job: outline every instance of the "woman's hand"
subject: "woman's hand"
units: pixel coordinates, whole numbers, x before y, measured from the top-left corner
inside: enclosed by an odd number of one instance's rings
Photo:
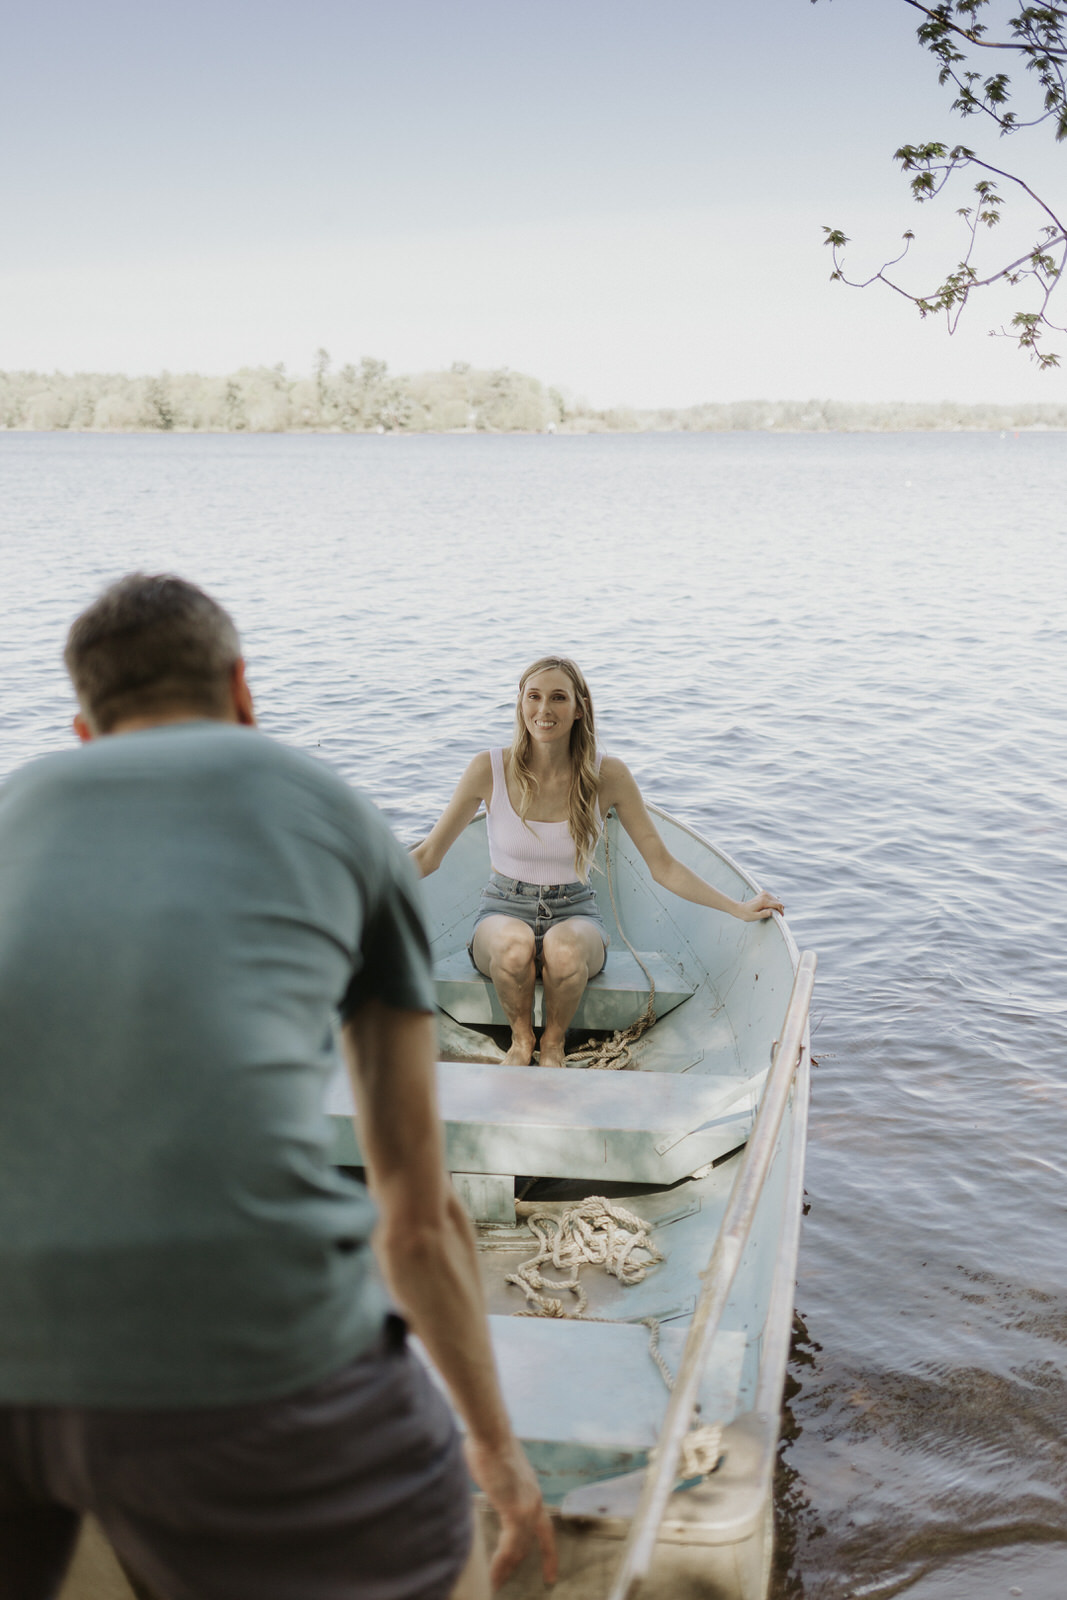
[[[749,921],[762,920],[771,916],[773,912],[784,913],[784,904],[776,897],[768,891],[764,891],[750,901],[740,903],[740,908],[737,914],[741,920]]]
[[[784,910],[783,903],[771,893],[763,892],[748,902],[738,901],[709,884],[670,853],[659,834],[632,775],[620,759],[606,756],[602,760],[599,802],[604,816],[613,806],[622,825],[642,856],[654,881],[662,887],[684,899],[747,921],[764,920]]]

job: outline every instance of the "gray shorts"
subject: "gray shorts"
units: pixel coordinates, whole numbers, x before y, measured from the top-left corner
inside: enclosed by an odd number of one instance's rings
[[[45,1600],[54,1593],[71,1556],[83,1512],[95,1515],[136,1585],[169,1600],[446,1600],[466,1562],[471,1538],[470,1486],[451,1412],[404,1339],[402,1322],[392,1317],[374,1347],[324,1381],[285,1399],[206,1409],[131,1410],[14,1406],[0,1407],[0,1591],[6,1600]]]
[[[522,921],[533,930],[535,938],[535,960],[541,962],[544,935],[552,925],[569,918],[580,917],[592,921],[600,932],[606,952],[609,938],[600,913],[595,892],[589,884],[578,881],[556,885],[541,885],[513,879],[493,871],[489,882],[481,894],[473,930],[488,916],[505,915]],[[474,965],[473,935],[467,950]]]

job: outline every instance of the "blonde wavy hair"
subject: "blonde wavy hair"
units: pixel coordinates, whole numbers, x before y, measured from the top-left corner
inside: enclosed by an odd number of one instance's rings
[[[519,792],[518,814],[525,826],[538,786],[538,781],[529,764],[532,741],[523,717],[522,708],[525,687],[531,677],[548,670],[560,670],[570,679],[581,715],[574,722],[570,734],[571,779],[567,820],[574,843],[579,879],[586,880],[599,835],[596,812],[599,781],[596,766],[596,741],[594,708],[588,685],[579,667],[569,658],[547,655],[531,664],[520,676],[515,716],[515,728],[510,752],[510,770]]]

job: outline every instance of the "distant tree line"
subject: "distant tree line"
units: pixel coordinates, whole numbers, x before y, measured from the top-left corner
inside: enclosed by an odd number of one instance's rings
[[[29,430],[264,432],[499,432],[830,431],[1067,428],[1067,404],[854,403],[827,401],[743,401],[661,409],[595,408],[531,377],[508,369],[480,370],[458,361],[447,371],[394,376],[383,361],[369,358],[334,369],[326,350],[319,350],[310,377],[289,377],[284,366],[245,368],[223,377],[167,373],[132,378],[119,374],[0,372],[0,428]]]
[[[119,374],[0,372],[0,426],[39,430],[284,432],[295,431],[393,432],[468,430],[501,431],[543,431],[566,410],[560,397],[533,378],[509,370],[477,371],[458,361],[449,371],[400,377],[390,374],[386,362],[367,357],[333,371],[327,351],[319,350],[310,377],[289,376],[284,366],[245,368],[224,377],[168,373],[132,378]]]

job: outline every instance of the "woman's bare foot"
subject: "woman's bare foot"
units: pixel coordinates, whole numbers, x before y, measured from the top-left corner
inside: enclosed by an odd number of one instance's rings
[[[504,1058],[504,1065],[530,1065],[532,1058],[535,1041],[532,1030],[529,1035],[516,1035],[513,1029],[511,1046]]]
[[[539,1053],[539,1065],[546,1067],[563,1067],[565,1063],[565,1052],[564,1041],[548,1042],[542,1037]]]

